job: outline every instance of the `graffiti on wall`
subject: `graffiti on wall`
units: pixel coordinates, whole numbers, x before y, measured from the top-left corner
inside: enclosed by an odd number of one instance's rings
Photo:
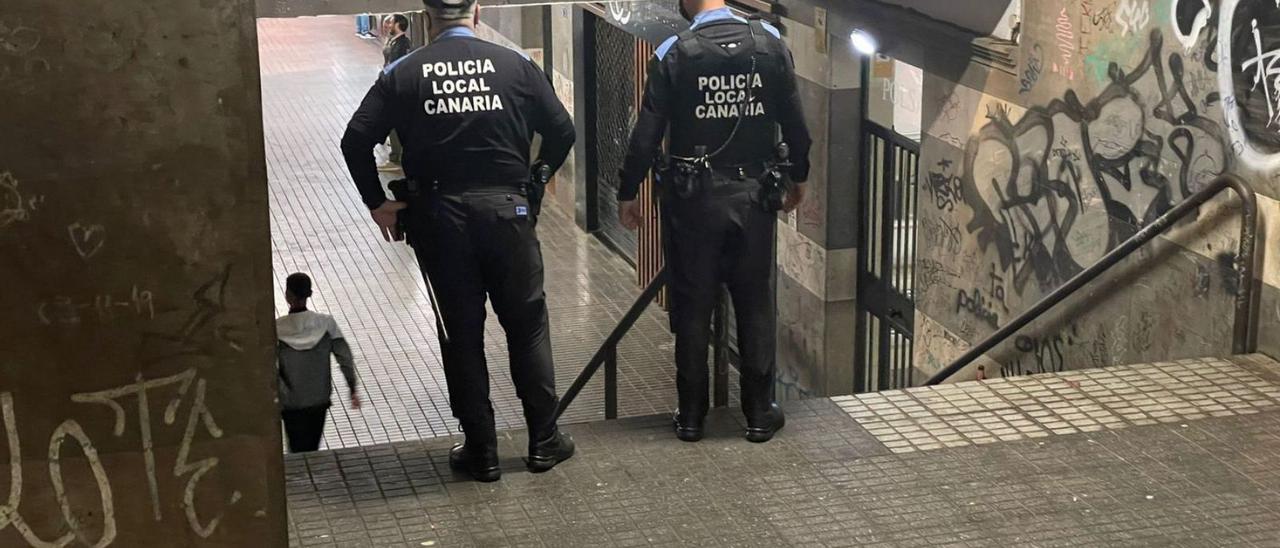
[[[1073,19],[1068,11],[1067,7],[1063,7],[1057,21],[1055,40],[1058,52],[1055,60],[1052,64],[1053,71],[1070,80],[1075,80],[1075,55],[1078,48],[1078,40],[1074,30]]]
[[[125,406],[133,399],[136,404],[136,422],[144,458],[143,464],[154,521],[163,520],[161,493],[158,486],[160,476],[171,473],[174,479],[185,480],[180,505],[191,530],[204,539],[213,534],[222,518],[222,511],[214,511],[213,517],[202,517],[195,500],[202,478],[219,467],[218,457],[192,459],[192,448],[199,435],[217,439],[223,436],[206,403],[206,380],[197,377],[197,370],[193,368],[179,374],[156,379],[139,379],[134,383],[107,390],[71,395],[71,402],[102,405],[110,409],[115,417],[112,435],[119,438],[126,433],[129,421]],[[100,457],[93,438],[76,419],[67,419],[54,428],[48,440],[49,479],[67,531],[51,540],[30,526],[23,518],[25,472],[22,459],[17,458],[21,445],[12,392],[2,392],[0,396],[0,410],[10,459],[8,497],[0,509],[0,532],[12,525],[30,546],[65,546],[77,540],[87,546],[108,546],[114,542],[117,531],[114,491],[107,469]],[[177,424],[181,417],[182,439],[172,468],[159,469],[152,442],[154,429]],[[64,456],[73,461],[82,457],[94,479],[94,484],[67,484],[64,480]],[[74,507],[67,490],[96,490],[98,508],[85,511]],[[158,419],[151,419],[149,398],[160,398],[165,410]],[[241,498],[240,491],[234,491],[226,505],[235,505]],[[184,405],[187,409],[185,417],[179,412]],[[98,531],[95,538],[89,530]]]
[[[10,172],[2,172],[0,176],[0,228],[29,220],[44,198],[29,193],[22,189],[18,180]]]
[[[1066,352],[1080,340],[1074,324],[1061,332],[1040,336],[1021,335],[1015,338],[1014,345],[1016,352],[1012,360],[1001,365],[1001,376],[1011,376],[1064,371],[1067,365]]]
[[[30,94],[36,90],[41,78],[52,72],[54,66],[39,52],[44,36],[43,31],[15,22],[0,21],[0,90],[11,91],[21,94]]]
[[[1272,169],[1280,168],[1280,112],[1280,7],[1272,0],[1225,0],[1220,8],[1217,36],[1224,37],[1217,46],[1219,64],[1231,70],[1218,70],[1219,83],[1224,97],[1223,118],[1230,133],[1234,149],[1243,161],[1257,167]]]
[[[1034,280],[1044,288],[1054,287],[1219,174],[1230,170],[1235,160],[1256,163],[1280,162],[1280,32],[1265,33],[1265,29],[1280,29],[1280,10],[1274,1],[1226,1],[1225,20],[1248,14],[1246,27],[1219,34],[1235,38],[1220,48],[1227,85],[1214,85],[1211,73],[1219,68],[1176,51],[1165,54],[1163,29],[1151,30],[1142,56],[1128,69],[1113,61],[1107,64],[1107,83],[1091,100],[1085,101],[1072,89],[1047,104],[1031,108],[1016,123],[1000,108],[989,113],[989,122],[967,141],[962,183],[975,216],[967,227],[983,247],[994,247],[1020,290]],[[1207,0],[1173,0],[1173,33],[1184,48],[1208,32],[1215,9]],[[1137,24],[1149,10],[1144,2],[1121,2],[1115,14]],[[928,189],[935,190],[956,177],[945,160],[930,172]]]
[[[1056,287],[1149,222],[1231,166],[1225,136],[1203,105],[1217,106],[1217,92],[1195,98],[1187,88],[1184,59],[1179,53],[1162,59],[1162,33],[1151,33],[1146,56],[1128,73],[1113,63],[1110,68],[1110,83],[1093,99],[1084,103],[1073,90],[1045,105],[1031,108],[1015,123],[1004,109],[989,112],[989,122],[971,137],[966,148],[962,186],[974,216],[966,228],[982,248],[993,248],[1014,288],[1021,293],[1032,282],[1042,291]]]
[[[985,94],[980,100],[949,89],[939,100],[934,138],[960,151],[925,158],[922,181],[926,195],[919,224],[923,259],[971,263],[951,270],[958,276],[940,276],[938,267],[920,270],[931,283],[921,309],[935,318],[949,318],[946,328],[972,342],[1066,281],[1223,172],[1260,173],[1258,180],[1271,181],[1280,170],[1280,3],[1275,0],[1086,0],[1042,9],[1043,32],[1026,37],[1016,96],[1034,98],[1031,105],[1013,105]],[[1108,365],[1161,350],[1152,341],[1153,316],[1140,309],[1100,320],[1101,325],[1046,332],[1010,343],[1000,365],[1009,374],[1059,370],[1071,355],[1087,356],[1094,365]],[[1230,294],[1237,288],[1234,256],[1208,258],[1219,266],[1191,268],[1177,284],[1187,290],[1183,297],[1208,298],[1211,284]],[[966,120],[942,125],[949,115],[977,104],[985,117],[967,134],[955,135]],[[1082,66],[1087,78],[1074,78],[1073,65]],[[1040,69],[1064,78],[1041,79]]]
[[[191,363],[176,374],[151,378],[138,373],[131,381],[116,387],[71,394],[67,401],[67,412],[81,414],[93,410],[110,417],[108,431],[96,431],[78,418],[67,418],[53,427],[47,438],[40,432],[36,445],[47,459],[47,479],[54,497],[43,496],[31,486],[39,471],[23,466],[31,460],[21,458],[30,433],[20,434],[15,392],[0,391],[0,441],[7,450],[8,474],[7,496],[0,500],[0,535],[11,529],[30,547],[61,547],[73,544],[98,547],[114,545],[121,530],[118,500],[123,492],[127,501],[148,500],[149,517],[158,523],[175,516],[200,538],[209,538],[217,531],[229,510],[240,504],[245,495],[234,489],[222,499],[219,477],[222,458],[208,454],[209,442],[226,439],[209,403],[209,384],[197,365],[201,359],[241,351],[233,329],[226,324],[226,290],[233,268],[228,264],[192,293],[192,306],[185,320],[149,333],[140,358],[143,368],[168,368]],[[135,288],[122,313],[116,312],[110,295],[93,297],[94,314],[74,312],[99,322],[154,319],[157,310],[151,292]],[[103,442],[136,440],[142,456],[138,471],[123,471],[119,463],[102,457],[119,450],[104,451]],[[67,321],[67,315],[82,307],[49,306],[39,323],[64,328],[81,323]],[[44,532],[25,517],[51,515],[61,515],[61,528]],[[144,478],[144,485],[133,485],[133,478]],[[126,523],[137,521],[133,516],[124,516]],[[176,516],[165,509],[177,506]]]
[[[1210,18],[1215,12],[1210,0],[1172,0],[1172,8],[1170,12],[1172,16],[1171,25],[1173,36],[1184,48],[1185,52],[1190,52],[1196,45],[1200,36],[1209,26]]]
[[[1133,34],[1139,32],[1151,22],[1150,3],[1146,0],[1121,0],[1116,9],[1114,16],[1115,21],[1123,34]]]

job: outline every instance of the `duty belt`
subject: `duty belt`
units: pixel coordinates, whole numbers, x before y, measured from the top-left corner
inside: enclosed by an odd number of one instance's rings
[[[420,193],[432,193],[455,194],[470,192],[497,192],[523,194],[527,192],[526,183],[519,182],[513,183],[496,183],[468,181],[412,180],[406,181],[412,191]]]
[[[718,177],[713,177],[713,184],[719,180],[726,180],[729,182],[742,181],[759,179],[766,171],[765,166],[761,163],[755,163],[738,166],[712,166],[712,171]]]

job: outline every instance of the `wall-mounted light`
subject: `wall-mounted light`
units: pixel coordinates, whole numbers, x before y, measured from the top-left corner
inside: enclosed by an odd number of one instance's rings
[[[856,51],[864,55],[870,56],[875,54],[878,50],[878,44],[874,37],[869,33],[861,29],[856,29],[851,32],[850,37],[851,42]]]

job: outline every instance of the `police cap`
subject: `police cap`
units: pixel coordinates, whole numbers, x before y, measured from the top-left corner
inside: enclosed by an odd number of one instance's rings
[[[436,16],[443,20],[458,20],[471,18],[474,14],[474,10],[477,0],[423,0],[426,7],[433,12],[433,16]]]

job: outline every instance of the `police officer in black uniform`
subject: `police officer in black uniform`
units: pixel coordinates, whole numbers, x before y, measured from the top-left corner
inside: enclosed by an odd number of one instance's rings
[[[574,454],[573,440],[558,430],[554,417],[557,405],[540,247],[535,228],[541,189],[530,180],[531,141],[534,133],[542,135],[538,173],[551,173],[562,164],[574,142],[574,128],[568,113],[555,94],[545,73],[524,54],[478,39],[474,33],[478,10],[475,0],[424,0],[428,17],[430,44],[386,67],[353,116],[342,141],[342,150],[361,197],[388,241],[406,236],[436,293],[446,335],[441,341],[451,407],[467,440],[450,453],[450,465],[484,482],[500,479],[496,436],[483,341],[487,296],[506,333],[512,376],[523,407],[529,433],[528,467],[535,472],[546,471]],[[406,182],[389,201],[378,178],[371,150],[394,128],[403,139]]]
[[[785,420],[774,398],[775,362],[774,230],[778,209],[792,210],[804,197],[810,142],[796,86],[793,61],[776,28],[762,22],[736,17],[721,0],[680,0],[680,10],[693,25],[660,45],[651,66],[639,118],[631,136],[630,150],[620,174],[620,221],[633,230],[641,222],[636,194],[668,133],[670,155],[658,172],[667,263],[671,278],[673,328],[675,332],[679,406],[674,418],[677,437],[688,442],[701,440],[708,403],[708,346],[711,333],[710,322],[721,283],[728,285],[737,319],[742,408],[747,421],[746,439],[755,442],[769,441]],[[777,141],[779,125],[784,146]]]

